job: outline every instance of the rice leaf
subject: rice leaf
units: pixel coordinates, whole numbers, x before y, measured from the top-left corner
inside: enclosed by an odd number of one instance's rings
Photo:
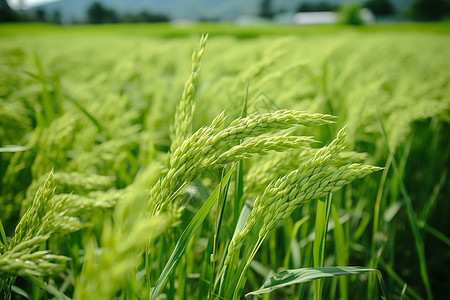
[[[404,183],[400,175],[398,165],[394,155],[391,150],[385,130],[379,115],[377,113],[377,119],[379,127],[383,140],[388,151],[393,157],[392,165],[400,185],[400,190],[403,196],[406,207],[407,215],[411,228],[414,238],[415,245],[419,261],[420,272],[425,288],[428,299],[432,300],[433,298],[432,292],[429,279],[427,268],[427,264],[425,254],[425,248],[423,240],[421,235],[419,231],[418,221],[414,210],[412,205],[412,201],[407,191]]]
[[[44,282],[43,282],[37,278],[32,276],[29,276],[28,279],[34,284],[43,290],[44,290],[55,297],[55,299],[62,300],[70,300],[70,298],[51,285]]]
[[[12,152],[10,153],[16,152],[20,152],[25,151],[29,149],[30,148],[26,146],[12,145],[4,145],[6,146],[0,147],[0,153],[5,152]]]
[[[210,258],[211,262],[210,283],[210,295],[212,295],[213,290],[214,274],[216,257],[216,253],[218,242],[218,237],[221,229],[224,211],[225,209],[225,205],[227,201],[228,189],[229,189],[230,181],[228,181],[223,189],[221,186],[223,193],[220,193],[217,202],[216,208],[215,225],[215,230],[213,240],[212,256]],[[224,174],[224,169],[222,173],[222,179]]]
[[[237,161],[237,167],[235,187],[234,212],[235,220],[233,221],[237,222],[240,212],[243,206],[244,180],[243,176],[244,170],[242,161]],[[241,114],[241,118],[245,118],[247,116],[248,98],[249,89],[250,81],[250,77],[247,86],[246,93]],[[241,140],[239,144],[243,141]]]
[[[25,298],[26,299],[30,299],[30,297],[27,292],[20,288],[14,285],[11,288],[11,290],[12,292],[21,296]]]
[[[334,231],[335,250],[336,262],[339,265],[348,265],[348,245],[346,242],[346,238],[344,228],[339,219],[338,211],[335,202],[331,202],[331,217],[335,224]],[[341,299],[348,299],[348,277],[339,277],[339,284]]]
[[[319,199],[317,206],[316,218],[315,227],[315,236],[313,248],[314,264],[315,268],[323,267],[324,263],[325,248],[327,231],[331,205],[331,194],[323,199]],[[315,282],[315,299],[320,300],[322,292],[323,284],[320,279]]]
[[[333,267],[311,268],[306,268],[286,270],[276,274],[268,279],[260,288],[259,290],[248,293],[245,296],[247,297],[251,295],[260,295],[265,294],[289,285],[313,281],[317,279],[346,275],[351,275],[374,271],[378,273],[377,274],[382,292],[384,297],[386,294],[385,292],[384,281],[379,270],[369,268],[344,266],[345,267]]]
[[[403,300],[404,299],[406,294],[407,284],[405,283],[402,290],[401,295],[401,296],[400,300]]]
[[[4,246],[7,247],[8,245],[8,241],[6,237],[5,231],[1,219],[0,220],[0,235],[1,237],[0,246]]]

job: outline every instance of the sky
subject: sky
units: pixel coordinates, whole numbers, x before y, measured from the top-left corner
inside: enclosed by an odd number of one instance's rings
[[[19,8],[20,3],[22,3],[25,9],[26,8],[39,4],[57,1],[58,0],[7,0],[7,1],[13,9],[14,8]]]

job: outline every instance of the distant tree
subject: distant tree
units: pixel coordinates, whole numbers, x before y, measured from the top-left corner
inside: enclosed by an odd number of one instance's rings
[[[216,17],[200,16],[198,19],[199,22],[208,23],[213,23],[220,22],[220,18]]]
[[[104,18],[105,10],[103,6],[100,3],[96,2],[89,7],[87,12],[88,18],[88,22],[91,23],[95,24],[99,24],[104,22]]]
[[[59,10],[55,10],[53,13],[53,15],[51,19],[51,22],[58,24],[62,24],[61,13],[60,14]]]
[[[313,2],[304,2],[299,5],[297,9],[297,12],[313,12],[328,11],[332,11],[337,10],[338,7],[334,5],[327,2],[317,2],[319,3]]]
[[[21,19],[19,15],[13,10],[11,8],[6,0],[0,0],[0,22],[11,22],[20,21]]]
[[[170,18],[166,15],[162,14],[152,13],[145,11],[144,11],[132,14],[126,14],[122,19],[123,22],[132,23],[156,23],[169,22]]]
[[[446,12],[446,5],[445,1],[441,0],[415,0],[410,7],[410,13],[413,18],[417,21],[439,21],[445,16]]]
[[[370,0],[366,2],[364,6],[370,10],[371,10],[374,15],[379,16],[384,16],[393,15],[395,12],[394,8],[391,3],[387,0]]]
[[[35,17],[38,22],[46,22],[46,11],[40,8],[40,9],[37,10],[35,14]]]
[[[116,23],[120,22],[119,16],[118,15],[115,11],[111,9],[107,9],[107,13],[105,19],[105,23]]]
[[[268,19],[272,19],[275,14],[275,13],[272,9],[272,1],[270,0],[262,0],[260,4],[260,8],[259,15],[260,17]]]
[[[96,2],[95,2],[88,8],[87,15],[88,22],[93,24],[110,23],[115,23],[119,22],[119,19],[117,14],[114,10],[103,7],[100,3]]]
[[[341,23],[349,25],[363,25],[364,23],[360,15],[360,13],[361,7],[356,4],[351,3],[344,5],[339,9],[340,19]]]

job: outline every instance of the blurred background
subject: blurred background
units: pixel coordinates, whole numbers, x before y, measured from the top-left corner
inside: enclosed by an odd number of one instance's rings
[[[164,1],[152,0],[148,1],[140,0],[132,0],[126,1],[112,0],[0,0],[0,20],[4,22],[13,21],[29,21],[46,22],[66,25],[84,23],[93,23],[168,22],[181,23],[204,22],[230,22],[242,25],[250,25],[270,23],[283,24],[322,24],[335,23],[339,21],[337,13],[349,10],[349,6],[358,7],[360,11],[357,15],[344,21],[351,23],[394,22],[409,20],[418,21],[439,21],[448,18],[450,13],[450,0],[357,0],[353,1],[343,0],[322,0],[318,1],[306,0],[251,0],[247,1],[233,0],[228,1],[220,0],[180,0]]]

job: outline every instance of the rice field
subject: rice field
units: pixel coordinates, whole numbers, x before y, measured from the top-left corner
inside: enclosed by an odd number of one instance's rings
[[[0,25],[0,294],[2,299],[441,299],[449,298],[450,234],[449,172],[450,140],[450,28],[448,23],[384,25],[356,28],[341,26],[242,28],[225,25],[174,27],[166,25],[119,25],[62,27],[27,24]]]

